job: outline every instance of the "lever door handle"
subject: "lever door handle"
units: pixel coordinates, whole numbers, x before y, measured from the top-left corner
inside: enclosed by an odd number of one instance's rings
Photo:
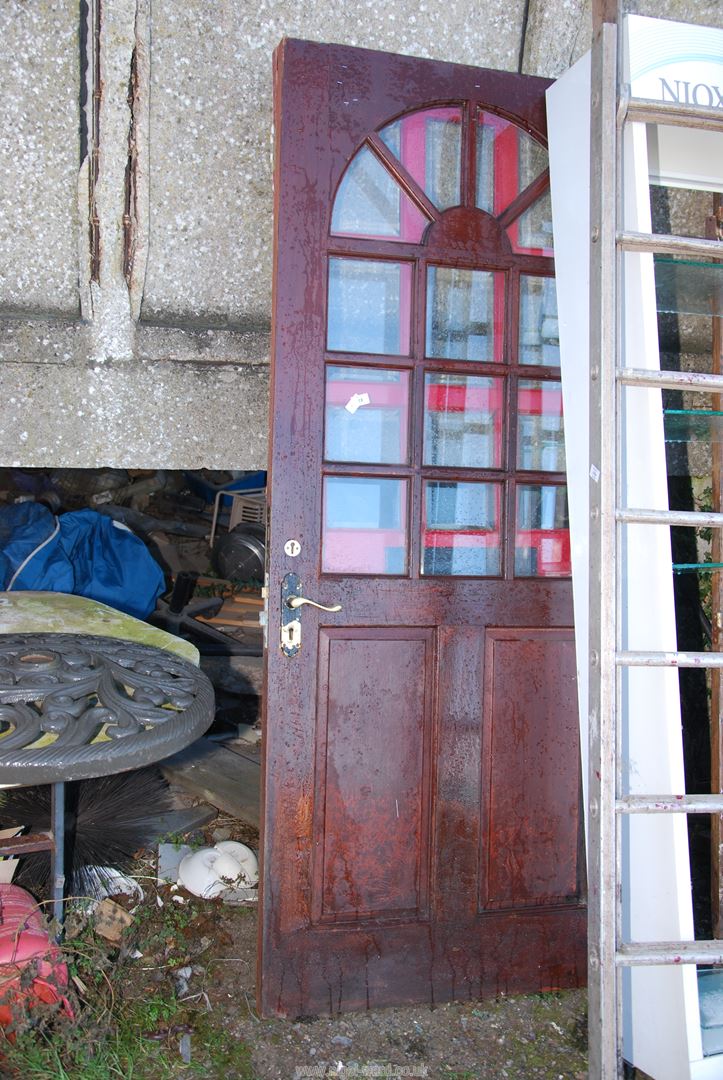
[[[330,606],[324,605],[302,596],[290,596],[285,602],[290,609],[294,610],[304,605],[308,605],[321,610],[329,612],[337,612],[342,610],[342,605],[338,603]]]
[[[297,610],[306,605],[328,612],[338,612],[342,610],[342,604],[323,605],[302,595],[303,589],[302,579],[295,573],[289,572],[284,577],[281,583],[281,628],[280,645],[283,655],[289,658],[294,657],[300,652],[302,633],[302,617],[301,612]]]

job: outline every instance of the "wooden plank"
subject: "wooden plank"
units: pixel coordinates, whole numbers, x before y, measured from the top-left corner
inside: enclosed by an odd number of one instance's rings
[[[234,587],[233,583],[227,579],[216,578],[208,575],[199,575],[195,584],[200,587],[208,587],[221,588],[230,592]]]
[[[261,755],[261,742],[253,744],[241,739],[227,740],[223,745],[225,749],[230,752],[246,759],[254,763],[260,767]]]
[[[212,821],[217,817],[217,808],[209,805],[199,805],[188,808],[173,810],[157,816],[153,824],[156,839],[160,841],[170,836],[181,836],[201,828]]]
[[[0,855],[16,857],[30,853],[54,850],[54,837],[52,831],[41,831],[37,833],[3,839],[0,843]]]
[[[260,625],[257,617],[255,618],[249,616],[245,617],[240,613],[228,613],[222,610],[219,614],[209,617],[201,616],[197,616],[198,620],[215,626],[224,626],[255,629],[260,631]]]
[[[221,656],[201,657],[201,668],[209,677],[214,685],[230,692],[245,695],[261,695],[263,688],[263,656],[235,656],[227,657]]]
[[[205,739],[200,739],[185,750],[161,763],[162,771],[168,780],[203,798],[212,805],[248,824],[258,827],[260,819],[260,764],[245,756],[231,752],[224,747]]]

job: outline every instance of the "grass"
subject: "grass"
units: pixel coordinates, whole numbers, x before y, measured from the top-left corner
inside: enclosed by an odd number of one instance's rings
[[[37,1006],[17,1020],[16,1044],[3,1043],[0,1027],[0,1079],[7,1080],[65,1080],[258,1080],[258,1076],[293,1076],[297,1065],[312,1066],[336,1077],[341,1057],[350,1077],[366,1075],[389,1064],[407,1069],[406,1074],[462,1080],[522,1080],[582,1077],[585,1059],[583,1006],[556,992],[420,1009],[403,1007],[345,1018],[307,1018],[309,1025],[257,1017],[253,1004],[256,913],[251,907],[230,908],[219,901],[203,901],[166,886],[157,886],[154,863],[140,861],[135,874],[147,897],[133,912],[133,921],[116,947],[98,937],[88,916],[71,911],[66,921],[65,959],[68,967],[73,1021],[60,1014],[57,1008]],[[331,1038],[340,1031],[353,1039],[350,1048],[335,1045]]]
[[[69,934],[62,947],[71,981],[66,993],[74,1014],[71,1020],[56,1006],[15,1007],[10,1042],[0,1029],[0,1075],[6,1080],[169,1080],[175,1077],[233,1078],[239,1080],[254,1080],[250,1050],[244,1042],[229,1035],[203,1000],[180,1001],[173,984],[174,972],[188,960],[188,941],[197,931],[197,919],[208,918],[208,905],[176,904],[167,894],[161,908],[153,895],[135,912],[134,923],[120,947],[114,947],[96,936],[90,923]],[[138,964],[130,957],[135,947],[157,963],[165,976],[151,991]],[[22,981],[28,983],[33,973],[27,968]]]
[[[78,1026],[69,1023],[28,1030],[20,1034],[14,1046],[6,1045],[2,1052],[3,1076],[21,1079],[46,1080],[162,1080],[175,1077],[233,1077],[239,1080],[253,1080],[249,1050],[244,1043],[227,1039],[202,1015],[190,1019],[176,1000],[156,998],[129,1008],[120,1006],[111,1015],[104,1031],[82,1019]],[[192,1060],[186,1064],[180,1052],[181,1038],[189,1034]]]

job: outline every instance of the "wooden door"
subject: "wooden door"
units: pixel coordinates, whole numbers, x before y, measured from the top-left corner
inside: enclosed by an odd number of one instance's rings
[[[265,740],[260,997],[262,1013],[294,1016],[578,985],[586,967],[581,851],[579,762],[560,383],[544,119],[544,80],[361,50],[288,40],[276,52],[276,195],[268,657]],[[301,596],[338,611],[296,604]]]

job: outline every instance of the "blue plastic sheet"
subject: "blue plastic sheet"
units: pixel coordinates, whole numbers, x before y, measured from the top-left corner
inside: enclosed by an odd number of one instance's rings
[[[124,525],[92,510],[73,511],[56,517],[42,504],[27,502],[0,507],[0,577],[2,590],[43,590],[77,594],[99,601],[142,620],[154,610],[157,597],[165,590],[164,574],[143,542]]]

